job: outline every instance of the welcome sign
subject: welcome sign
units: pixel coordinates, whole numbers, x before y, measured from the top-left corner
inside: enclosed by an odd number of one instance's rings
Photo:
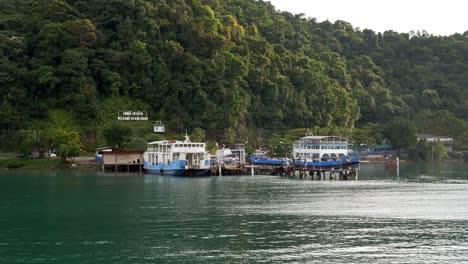
[[[121,121],[147,121],[148,119],[148,115],[146,111],[119,111],[118,114],[118,120]]]

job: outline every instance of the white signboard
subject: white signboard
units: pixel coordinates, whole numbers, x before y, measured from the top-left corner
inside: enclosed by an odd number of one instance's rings
[[[118,120],[123,121],[147,121],[148,119],[148,115],[146,111],[119,111],[118,116]]]
[[[163,133],[165,132],[165,128],[164,124],[163,124],[159,121],[158,120],[154,126],[154,132],[157,133]]]

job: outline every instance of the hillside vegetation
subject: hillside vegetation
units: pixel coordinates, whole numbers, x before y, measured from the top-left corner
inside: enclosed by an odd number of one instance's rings
[[[318,23],[315,19],[276,10],[269,2],[246,0],[0,0],[0,128],[3,148],[16,148],[8,138],[20,131],[55,128],[78,132],[85,147],[89,149],[106,143],[104,130],[115,126],[118,110],[147,110],[151,120],[163,120],[171,134],[191,133],[196,128],[209,139],[227,143],[248,141],[256,148],[273,134],[281,134],[299,128],[330,129],[345,128],[342,133],[359,138],[359,128],[364,128],[365,135],[379,141],[378,130],[397,117],[412,120],[419,131],[455,137],[458,142],[466,143],[468,127],[468,32],[444,37],[432,36],[425,32],[400,33],[389,31],[382,33],[358,29],[343,21]],[[130,125],[138,144],[154,137],[150,121]]]

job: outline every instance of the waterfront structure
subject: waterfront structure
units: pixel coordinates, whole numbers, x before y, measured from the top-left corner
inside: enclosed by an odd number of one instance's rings
[[[140,151],[114,151],[102,151],[102,168],[104,171],[106,167],[112,166],[116,172],[120,170],[125,170],[130,171],[131,169],[140,171],[143,164],[143,153]]]
[[[395,148],[391,145],[387,143],[383,143],[379,144],[372,144],[368,145],[366,144],[362,144],[358,146],[350,146],[350,151],[355,151],[356,153],[357,151],[360,156],[381,155],[388,155],[397,154],[397,149]]]
[[[111,152],[114,150],[111,148],[107,147],[104,147],[100,148],[96,148],[95,151],[95,159],[96,163],[103,163],[103,153],[106,152]]]
[[[269,158],[262,154],[253,154],[250,156],[251,164],[259,165],[280,166],[288,166],[291,164],[295,167],[305,167],[309,166],[322,167],[328,167],[354,164],[359,162],[359,155],[353,152],[353,157],[351,157],[348,148],[348,141],[346,138],[337,136],[316,136],[308,135],[296,141],[293,145],[292,159],[287,159]]]
[[[167,175],[196,176],[206,175],[209,174],[210,168],[210,155],[206,150],[206,144],[204,143],[191,142],[187,134],[184,141],[172,140],[167,140],[151,142],[147,144],[147,149],[144,155],[144,169],[149,172]]]
[[[300,166],[313,166],[317,167],[330,166],[337,166],[353,164],[359,162],[359,155],[356,154],[352,159],[349,155],[348,146],[348,141],[346,138],[338,136],[316,136],[308,135],[301,138],[293,144],[293,157],[295,165]]]
[[[212,157],[211,165],[212,169],[211,170],[213,174],[219,174],[221,169],[221,174],[241,174],[245,169],[245,144],[236,144],[231,148],[226,148],[218,149],[215,157]]]
[[[251,154],[250,155],[250,163],[254,165],[258,165],[279,166],[287,166],[291,164],[291,160],[286,158],[276,158],[268,157],[266,151],[260,150],[255,150],[255,152]]]
[[[304,160],[304,159],[310,162],[315,161],[335,161],[343,158],[348,156],[348,142],[346,138],[337,136],[312,136],[308,135],[299,139],[299,140],[294,143],[293,148],[293,157],[298,160],[300,159]]]
[[[417,134],[417,139],[418,141],[425,140],[430,144],[433,144],[437,142],[441,142],[444,146],[447,152],[451,152],[454,150],[452,149],[453,143],[453,138],[442,136],[427,134]]]

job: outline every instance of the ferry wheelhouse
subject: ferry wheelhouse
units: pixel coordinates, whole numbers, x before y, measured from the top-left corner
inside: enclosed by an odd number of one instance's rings
[[[359,156],[355,156],[350,158],[348,150],[348,141],[346,138],[337,136],[310,136],[310,135],[301,138],[294,143],[293,148],[293,156],[297,164],[304,166],[333,166],[351,164],[359,162]]]
[[[212,171],[217,171],[218,174],[220,167],[223,175],[230,174],[240,174],[245,166],[246,161],[245,158],[245,144],[235,144],[234,148],[230,149],[231,148],[226,148],[220,149],[216,151],[216,156],[212,156],[211,164],[213,168],[212,167]]]
[[[305,136],[296,141],[293,146],[293,154],[295,159],[305,159],[309,161],[329,161],[342,159],[348,155],[348,142],[346,138],[335,136]]]
[[[225,148],[217,150],[216,155],[216,161],[219,162],[223,163],[225,165],[234,165],[239,167],[245,165],[245,145],[243,144],[236,144],[233,149],[227,148]]]
[[[147,143],[147,150],[144,154],[144,169],[153,173],[159,173],[165,175],[198,176],[208,175],[210,170],[210,155],[206,150],[206,144],[202,143],[190,142],[188,135],[184,141],[170,140],[158,141]]]

